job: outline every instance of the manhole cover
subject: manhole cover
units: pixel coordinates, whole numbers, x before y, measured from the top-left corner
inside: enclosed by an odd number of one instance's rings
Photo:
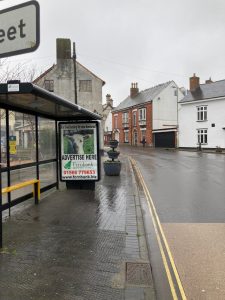
[[[126,281],[128,284],[135,285],[150,285],[152,280],[151,275],[151,271],[150,264],[146,263],[137,263],[127,262],[126,265]]]

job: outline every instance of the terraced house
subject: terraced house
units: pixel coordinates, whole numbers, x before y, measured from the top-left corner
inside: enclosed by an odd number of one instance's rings
[[[112,112],[112,122],[113,136],[121,143],[138,146],[142,145],[143,137],[146,142],[146,146],[155,147],[178,147],[178,102],[184,96],[181,90],[174,81],[169,81],[139,92],[138,83],[131,83],[130,95],[117,106]]]

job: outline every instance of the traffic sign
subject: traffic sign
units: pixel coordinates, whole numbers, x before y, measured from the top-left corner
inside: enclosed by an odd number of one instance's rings
[[[15,55],[22,54],[34,51],[38,48],[40,41],[40,10],[39,5],[37,1],[30,1],[5,9],[0,11],[0,58]]]

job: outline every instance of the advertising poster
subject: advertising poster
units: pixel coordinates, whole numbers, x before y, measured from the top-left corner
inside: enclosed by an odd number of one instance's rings
[[[94,181],[98,180],[98,160],[97,137],[97,124],[93,122],[88,123],[60,123],[60,129],[61,151],[61,180],[94,180]]]

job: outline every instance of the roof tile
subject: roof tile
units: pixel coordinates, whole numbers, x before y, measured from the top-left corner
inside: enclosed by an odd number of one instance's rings
[[[121,110],[140,104],[151,101],[165,88],[173,81],[168,81],[170,82],[163,83],[150,88],[140,92],[136,96],[132,98],[129,96],[124,100],[116,107],[112,110],[114,111],[118,111]]]
[[[200,84],[199,88],[197,88],[194,92],[190,92],[190,90],[185,97],[179,102],[182,103],[208,99],[221,97],[225,97],[225,80],[221,80],[215,82],[204,84]]]

